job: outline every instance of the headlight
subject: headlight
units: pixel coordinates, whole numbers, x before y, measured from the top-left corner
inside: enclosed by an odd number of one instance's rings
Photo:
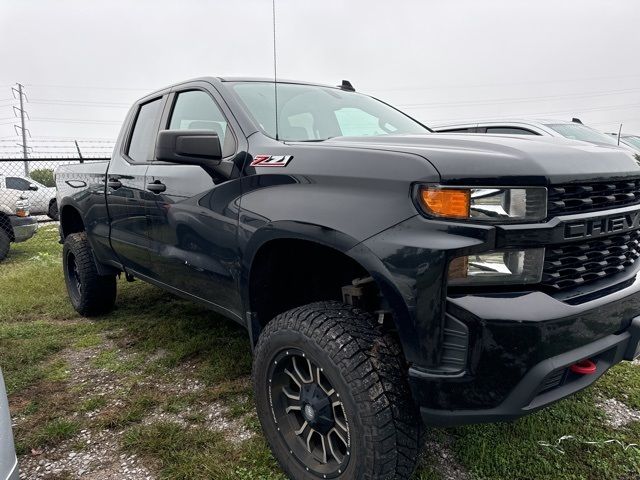
[[[448,282],[451,286],[497,285],[504,284],[523,284],[540,283],[542,275],[545,249],[540,247],[535,249],[499,251],[461,257],[456,258],[449,263]]]
[[[454,188],[435,186],[419,186],[418,191],[418,202],[424,211],[429,215],[443,218],[458,219],[468,219],[477,221],[501,223],[538,221],[544,219],[547,214],[547,190],[543,187],[517,188]]]

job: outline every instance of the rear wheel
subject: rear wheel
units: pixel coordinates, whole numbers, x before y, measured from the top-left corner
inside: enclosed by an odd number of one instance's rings
[[[74,309],[83,316],[95,316],[109,312],[114,307],[116,296],[116,275],[102,276],[98,274],[91,249],[85,232],[69,234],[65,240],[63,251],[63,266],[67,290]]]
[[[264,328],[255,351],[253,377],[258,414],[267,438],[276,457],[290,478],[387,479],[408,479],[413,471],[420,446],[422,424],[410,394],[401,350],[397,341],[390,333],[383,331],[369,314],[353,307],[336,302],[320,302],[297,308],[277,316]]]
[[[4,229],[0,228],[0,261],[6,258],[9,252],[10,246],[10,238],[8,234]],[[0,221],[2,221],[1,217]]]

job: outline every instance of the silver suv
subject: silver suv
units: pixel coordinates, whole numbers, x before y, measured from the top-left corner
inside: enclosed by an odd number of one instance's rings
[[[620,137],[620,144],[623,144],[633,149],[640,154],[640,135],[622,134]],[[618,133],[612,133],[610,135],[618,142]]]
[[[515,120],[488,120],[450,123],[435,125],[430,125],[432,129],[440,133],[475,133],[498,134],[533,135],[560,137],[587,142],[598,145],[613,146],[618,146],[617,139],[583,124],[577,121],[513,119]],[[632,150],[626,145],[620,144],[621,148]]]

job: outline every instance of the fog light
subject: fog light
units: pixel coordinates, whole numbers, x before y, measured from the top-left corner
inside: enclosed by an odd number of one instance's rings
[[[541,282],[544,260],[544,247],[534,249],[499,251],[454,258],[449,264],[448,283],[453,286],[466,285],[532,284]]]

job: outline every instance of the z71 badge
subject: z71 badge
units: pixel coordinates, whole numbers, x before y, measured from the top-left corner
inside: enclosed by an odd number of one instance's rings
[[[250,165],[254,167],[286,167],[289,162],[293,159],[292,155],[277,156],[267,155],[256,155]]]

